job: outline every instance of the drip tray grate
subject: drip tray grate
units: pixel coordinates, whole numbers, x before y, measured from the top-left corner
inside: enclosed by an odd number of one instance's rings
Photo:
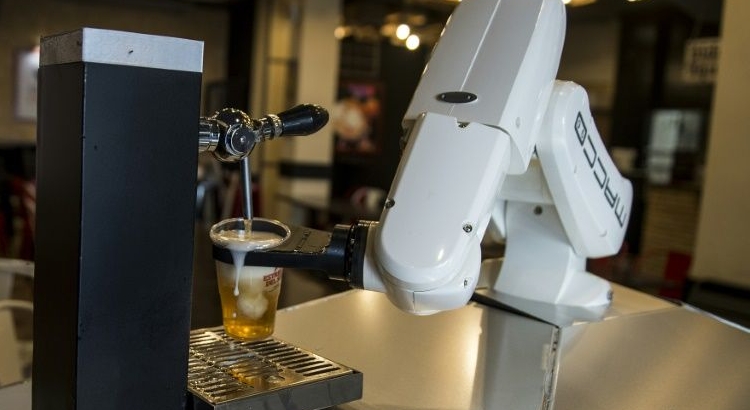
[[[287,409],[312,410],[324,408],[360,399],[362,395],[362,373],[334,362],[277,339],[272,338],[253,342],[240,341],[227,336],[222,327],[193,330],[190,337],[188,376],[188,390],[211,408],[226,410],[258,408],[269,409]]]

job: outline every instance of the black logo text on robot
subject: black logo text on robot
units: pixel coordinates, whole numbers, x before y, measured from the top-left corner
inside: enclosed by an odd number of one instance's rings
[[[601,159],[586,126],[581,112],[578,112],[575,123],[575,131],[584,155],[595,179],[605,198],[611,209],[612,209],[620,227],[624,227],[627,219],[627,214],[625,211],[626,204],[622,203],[620,193],[614,192],[610,186],[610,176]]]

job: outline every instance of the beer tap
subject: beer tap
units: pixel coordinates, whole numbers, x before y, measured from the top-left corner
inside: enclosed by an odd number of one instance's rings
[[[239,161],[249,156],[257,143],[282,136],[302,136],[314,133],[321,129],[328,121],[328,112],[320,106],[311,104],[301,104],[278,114],[270,114],[255,120],[241,110],[229,108],[222,109],[210,117],[204,117],[200,119],[199,132],[199,152],[212,152],[217,159],[223,162],[234,162]]]
[[[241,162],[241,170],[243,194],[243,212],[246,219],[252,219],[253,215],[251,197],[252,187],[250,169],[249,156],[257,143],[282,136],[302,136],[314,133],[321,129],[328,121],[328,112],[320,106],[311,104],[302,104],[277,114],[270,114],[258,119],[254,119],[241,110],[230,108],[224,108],[210,117],[201,117],[199,124],[199,152],[210,152],[219,160],[223,162]]]

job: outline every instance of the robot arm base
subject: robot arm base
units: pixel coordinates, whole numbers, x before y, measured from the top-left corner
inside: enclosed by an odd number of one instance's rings
[[[556,210],[554,206],[519,202],[507,202],[508,240],[504,262],[497,259],[485,261],[481,268],[484,275],[495,275],[497,278],[492,289],[497,292],[544,303],[585,308],[595,308],[608,305],[611,300],[611,288],[609,282],[585,271],[585,257],[576,254],[568,241]]]
[[[544,279],[527,272],[521,272],[514,274],[506,272],[506,280],[495,282],[493,289],[497,293],[536,302],[552,305],[576,308],[591,309],[598,311],[611,303],[612,297],[611,285],[604,279],[585,271],[568,272],[567,285],[552,296],[548,297],[539,291],[540,285]],[[481,277],[497,277],[503,266],[503,258],[483,260],[481,268]],[[522,282],[526,284],[512,288],[507,283],[511,281]],[[515,276],[512,280],[510,276]]]

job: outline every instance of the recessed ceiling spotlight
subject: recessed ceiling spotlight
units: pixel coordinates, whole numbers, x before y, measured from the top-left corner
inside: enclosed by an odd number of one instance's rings
[[[408,38],[411,32],[411,31],[410,27],[406,24],[399,24],[396,30],[396,37],[401,40],[404,40]]]
[[[414,50],[418,48],[420,44],[420,40],[418,36],[414,34],[410,34],[407,38],[405,42],[406,48],[410,50]]]

